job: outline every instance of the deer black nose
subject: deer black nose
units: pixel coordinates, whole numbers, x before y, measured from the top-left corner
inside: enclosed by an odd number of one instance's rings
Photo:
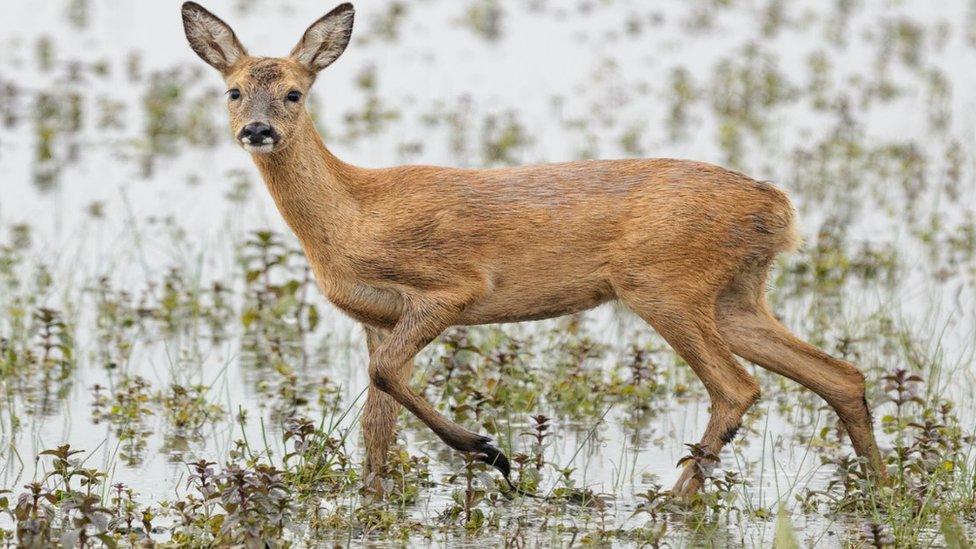
[[[269,144],[277,143],[280,137],[273,127],[266,123],[260,122],[253,122],[244,126],[238,134],[238,139],[245,143],[256,145]]]

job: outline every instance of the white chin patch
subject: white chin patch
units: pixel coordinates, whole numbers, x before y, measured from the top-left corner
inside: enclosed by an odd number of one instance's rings
[[[274,145],[273,143],[263,144],[259,145],[255,145],[248,143],[242,143],[243,148],[248,152],[253,153],[264,154],[272,152]]]

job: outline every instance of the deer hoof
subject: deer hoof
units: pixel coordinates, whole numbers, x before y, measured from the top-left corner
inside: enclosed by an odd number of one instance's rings
[[[478,460],[494,467],[500,471],[507,481],[510,474],[510,463],[506,455],[489,442],[492,440],[488,437],[481,437],[475,451]]]

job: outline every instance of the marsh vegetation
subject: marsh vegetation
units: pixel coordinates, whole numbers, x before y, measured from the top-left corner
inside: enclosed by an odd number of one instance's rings
[[[357,35],[344,58],[320,78],[310,102],[327,143],[340,158],[365,166],[411,163],[492,166],[596,157],[673,156],[720,163],[788,189],[798,206],[806,245],[777,266],[769,295],[791,330],[866,372],[870,402],[893,482],[880,488],[866,481],[834,414],[812,392],[749,365],[764,389],[733,444],[714,457],[695,445],[708,417],[708,395],[686,365],[638,319],[616,306],[546,322],[453,329],[421,354],[413,385],[454,421],[491,434],[513,460],[514,492],[488,467],[447,450],[424,426],[404,412],[382,502],[363,497],[359,419],[367,380],[363,331],[322,300],[295,239],[280,220],[248,157],[229,140],[220,81],[185,46],[176,0],[120,7],[95,0],[9,6],[0,33],[0,545],[11,546],[244,546],[388,543],[529,546],[967,546],[976,536],[976,298],[976,4],[970,1],[830,1],[442,0],[357,2]],[[255,53],[283,54],[297,32],[329,6],[263,0],[216,3]],[[690,505],[680,505],[666,492],[687,460],[700,464],[706,488]]]

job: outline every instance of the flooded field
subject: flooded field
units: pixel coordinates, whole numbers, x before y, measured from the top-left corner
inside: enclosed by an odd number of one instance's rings
[[[409,163],[486,167],[590,158],[679,157],[718,163],[787,189],[797,206],[805,245],[775,268],[769,298],[784,323],[803,338],[861,367],[892,482],[877,487],[866,479],[837,418],[821,399],[798,385],[746,363],[764,391],[697,498],[687,505],[669,497],[682,457],[708,462],[695,446],[708,421],[708,395],[690,369],[641,321],[618,305],[551,321],[450,330],[420,355],[412,384],[445,415],[470,429],[491,434],[513,461],[514,494],[495,471],[449,449],[421,423],[404,412],[382,502],[361,495],[363,449],[358,424],[368,382],[364,330],[324,301],[248,155],[231,141],[222,82],[185,44],[178,1],[55,0],[4,6],[0,31],[0,541],[5,546],[218,546],[425,545],[462,546],[967,547],[976,531],[976,1],[870,0],[358,0],[354,40],[342,58],[321,74],[307,102],[332,153],[367,168]],[[251,54],[284,55],[330,4],[293,0],[215,0],[204,4],[231,24]]]

